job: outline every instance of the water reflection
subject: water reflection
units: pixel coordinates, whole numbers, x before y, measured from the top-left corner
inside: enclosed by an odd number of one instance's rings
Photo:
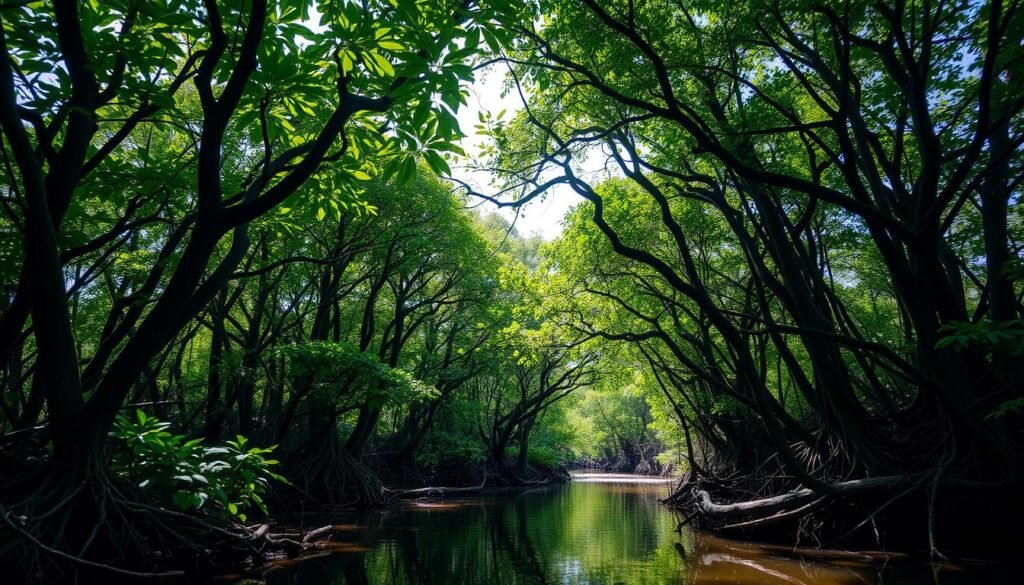
[[[732,541],[692,532],[675,533],[678,517],[657,502],[671,487],[667,484],[585,479],[561,487],[514,493],[495,494],[456,501],[409,503],[400,508],[339,521],[330,546],[318,557],[279,563],[257,578],[268,585],[392,585],[649,584],[836,585],[859,584],[909,585],[915,583],[959,584],[988,581],[995,568],[968,571],[945,568],[939,570],[903,559],[844,553],[820,554]]]
[[[811,561],[797,557],[776,556],[762,547],[701,535],[696,536],[695,562],[690,567],[691,583],[698,585],[714,583],[727,583],[739,585],[809,584],[822,585],[844,585],[876,582],[867,578],[867,568],[875,559],[860,559],[852,555],[847,558],[826,559],[818,557]]]

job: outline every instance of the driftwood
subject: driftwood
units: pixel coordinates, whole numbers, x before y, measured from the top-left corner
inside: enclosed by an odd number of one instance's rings
[[[327,538],[329,538],[333,529],[331,525],[327,525],[307,532],[303,538],[303,543],[308,543]]]
[[[483,490],[486,484],[486,476],[479,486],[457,487],[427,487],[403,490],[395,490],[390,492],[392,498],[400,499],[413,498],[424,496],[428,496],[444,497],[453,494],[471,494],[478,493]]]
[[[265,523],[251,529],[249,540],[255,543],[262,543],[261,550],[267,548],[284,552],[290,557],[295,556],[307,550],[314,548],[317,542],[330,538],[332,531],[332,525],[327,525],[304,533],[298,532],[270,532],[270,525]]]
[[[259,540],[265,538],[269,533],[269,524],[261,524],[254,530],[250,538],[253,540]]]
[[[722,526],[719,530],[725,531],[758,527],[776,523],[788,520],[792,518],[798,518],[809,514],[815,511],[824,505],[828,498],[824,496],[800,507],[789,511],[781,511],[769,516],[764,516],[751,520]]]
[[[814,490],[808,489],[795,490],[777,496],[728,504],[718,504],[712,501],[710,494],[706,491],[698,489],[694,492],[696,506],[703,516],[718,519],[733,519],[754,517],[765,519],[780,520],[793,515],[798,510],[784,511],[794,507],[799,508],[799,512],[804,513],[820,505],[825,498],[832,496],[838,497],[851,496],[872,492],[888,491],[911,483],[913,478],[906,476],[886,476],[874,478],[867,478],[829,484],[830,493],[824,495]],[[752,526],[752,523],[742,523],[734,526]]]

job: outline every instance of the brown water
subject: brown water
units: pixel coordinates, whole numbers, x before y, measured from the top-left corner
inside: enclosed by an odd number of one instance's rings
[[[1024,573],[995,565],[931,565],[909,557],[837,552],[816,553],[722,539],[694,531],[674,532],[680,517],[657,501],[668,494],[672,484],[653,478],[593,474],[577,476],[571,484],[540,490],[495,493],[457,500],[411,502],[390,510],[345,519],[337,524],[331,544],[319,556],[278,563],[253,578],[268,585],[363,585],[422,585],[619,584],[880,585],[998,583],[1024,583]]]

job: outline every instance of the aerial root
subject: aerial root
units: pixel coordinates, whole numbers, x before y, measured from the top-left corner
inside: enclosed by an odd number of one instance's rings
[[[341,446],[330,441],[314,450],[298,455],[290,466],[289,477],[306,499],[326,509],[360,507],[376,507],[385,504],[387,499],[384,488],[380,480],[372,470],[355,457],[351,455]]]

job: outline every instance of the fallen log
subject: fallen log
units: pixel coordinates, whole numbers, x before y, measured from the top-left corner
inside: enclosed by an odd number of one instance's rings
[[[805,516],[821,508],[827,502],[827,497],[823,496],[795,509],[787,511],[781,511],[768,516],[761,516],[752,520],[722,526],[719,530],[725,531],[746,529],[774,524],[794,518]]]
[[[444,497],[451,494],[472,494],[480,492],[486,486],[486,476],[479,486],[457,487],[427,487],[403,490],[398,490],[390,491],[390,497],[397,499],[414,498],[422,495],[429,496]]]
[[[843,497],[890,490],[913,483],[914,478],[909,476],[886,476],[882,477],[858,479],[829,484],[829,494],[822,494],[814,490],[805,488],[770,497],[727,504],[720,504],[713,502],[709,493],[700,489],[695,490],[694,495],[697,508],[703,515],[717,519],[731,519],[749,517],[768,517],[792,507],[801,508],[823,497]]]

